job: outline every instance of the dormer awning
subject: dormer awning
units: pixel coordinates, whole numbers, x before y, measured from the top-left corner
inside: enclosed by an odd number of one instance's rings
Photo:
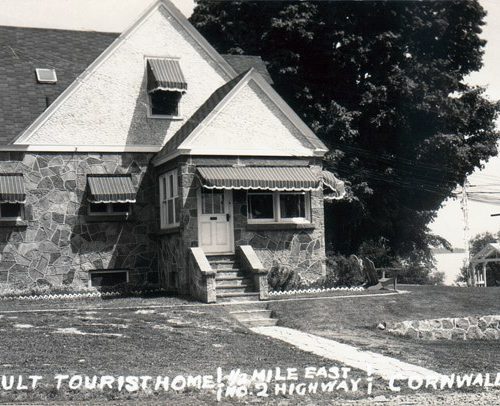
[[[187,90],[187,83],[182,72],[178,59],[150,58],[147,61],[147,89],[149,93],[159,90],[186,92]]]

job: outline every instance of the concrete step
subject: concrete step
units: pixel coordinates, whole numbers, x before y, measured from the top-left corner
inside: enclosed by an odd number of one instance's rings
[[[248,320],[243,319],[239,320],[242,324],[249,328],[254,327],[274,326],[278,324],[278,319],[264,318],[262,319],[246,319]]]
[[[239,269],[235,262],[225,261],[223,262],[210,262],[210,264],[211,268],[218,271],[227,269],[230,270],[235,269]]]
[[[222,292],[218,291],[217,294],[217,302],[221,303],[228,302],[234,302],[255,301],[259,301],[259,292],[245,292],[241,293],[235,292]]]
[[[221,279],[233,277],[244,277],[245,273],[241,270],[237,269],[219,269],[218,271],[217,269],[216,280]]]
[[[257,303],[228,303],[223,306],[227,306],[227,310],[230,312],[256,311],[261,310],[267,310],[267,303],[265,302],[261,302]]]
[[[216,287],[217,296],[221,293],[239,293],[254,292],[254,288],[253,285],[223,285],[221,286],[217,284]]]
[[[252,286],[252,282],[251,279],[243,277],[244,276],[238,276],[234,277],[216,277],[216,286],[217,288],[225,286]]]
[[[230,311],[230,314],[238,320],[240,321],[245,320],[256,320],[268,318],[271,318],[272,311],[271,310],[263,309],[252,309],[254,310],[236,311]]]

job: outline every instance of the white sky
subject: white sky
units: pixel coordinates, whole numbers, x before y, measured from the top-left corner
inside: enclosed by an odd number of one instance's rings
[[[4,25],[98,31],[121,32],[133,23],[155,0],[0,0],[0,25]],[[484,67],[469,78],[470,83],[487,86],[487,94],[493,99],[500,99],[500,0],[479,0],[488,12],[487,23],[482,36],[488,40],[484,62]],[[432,230],[448,239],[455,246],[463,246],[463,223],[459,205],[457,201],[449,203],[441,210],[438,220],[431,226]],[[487,230],[494,231],[500,229],[500,217],[490,217],[491,212],[500,212],[500,206],[490,206],[474,202],[471,207],[470,223],[471,235]],[[500,157],[491,160],[480,174],[471,178],[476,184],[487,180],[491,183],[494,176],[500,184]],[[187,17],[191,14],[194,4],[193,0],[171,0]]]

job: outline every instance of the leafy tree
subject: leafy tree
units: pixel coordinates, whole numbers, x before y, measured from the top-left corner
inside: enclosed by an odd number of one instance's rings
[[[220,52],[261,55],[267,63],[277,90],[331,149],[325,164],[350,184],[352,200],[333,204],[327,210],[327,238],[340,253],[350,254],[357,251],[363,242],[385,240],[392,254],[414,260],[430,258],[430,245],[445,244],[441,238],[430,234],[428,226],[442,203],[465,178],[485,160],[497,154],[496,143],[500,136],[494,125],[500,106],[486,98],[481,88],[468,85],[463,80],[468,74],[481,68],[484,42],[480,37],[485,12],[477,0],[423,1],[265,1],[219,2],[200,0],[190,20]]]

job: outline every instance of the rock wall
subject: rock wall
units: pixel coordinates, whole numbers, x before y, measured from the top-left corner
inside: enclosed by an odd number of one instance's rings
[[[406,321],[395,323],[388,331],[395,335],[427,340],[440,340],[444,339],[453,340],[474,340],[479,339],[483,340],[496,339],[500,339],[500,316],[496,315],[490,315],[486,316],[476,316],[457,318],[448,318],[421,320]]]
[[[154,213],[151,202],[154,197],[154,182],[147,169],[151,154],[56,154],[2,153],[0,157],[0,173],[23,173],[26,193],[25,218],[23,222],[15,224],[0,222],[0,284],[21,288],[45,285],[71,285],[76,288],[88,285],[89,271],[104,269],[128,269],[131,283],[158,282],[156,242],[150,239],[149,235],[154,229]],[[114,218],[93,218],[87,215],[87,174],[131,174],[134,185],[138,191],[132,214],[127,220]]]

